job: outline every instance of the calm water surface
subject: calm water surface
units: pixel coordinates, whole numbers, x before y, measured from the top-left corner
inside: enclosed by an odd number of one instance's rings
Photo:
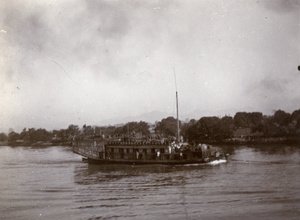
[[[188,166],[175,166],[153,165],[149,166],[111,165],[90,165],[81,162],[81,157],[73,153],[70,148],[61,146],[44,148],[14,147],[1,146],[0,151],[0,219],[163,219],[300,219],[300,149],[296,147],[284,146],[252,147],[233,147],[229,160],[225,163]]]

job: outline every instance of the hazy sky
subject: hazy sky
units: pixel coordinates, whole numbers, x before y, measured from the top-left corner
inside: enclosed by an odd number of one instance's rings
[[[175,91],[174,68],[176,73],[181,115],[198,119],[204,115],[213,115],[217,113],[221,116],[228,114],[234,115],[235,111],[259,111],[265,114],[273,114],[273,110],[280,109],[290,112],[300,108],[300,72],[296,69],[300,64],[300,0],[234,0],[206,1],[202,0],[152,1],[104,1],[80,0],[74,1],[8,0],[0,2],[0,131],[7,132],[10,127],[17,131],[25,127],[45,128],[49,130],[66,127],[70,124],[78,124],[101,125],[101,122],[113,118],[138,115],[156,110],[173,115],[175,110]]]

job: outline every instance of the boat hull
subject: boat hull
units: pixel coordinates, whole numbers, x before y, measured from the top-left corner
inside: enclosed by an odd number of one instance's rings
[[[224,154],[220,154],[217,156],[213,156],[209,150],[203,150],[199,155],[199,152],[194,152],[190,151],[173,153],[172,154],[166,153],[169,146],[167,145],[106,145],[97,148],[97,143],[93,142],[92,145],[87,142],[79,142],[81,143],[73,146],[73,152],[78,154],[87,159],[83,162],[87,162],[91,164],[109,164],[150,165],[160,164],[165,165],[174,165],[195,164],[199,164],[208,163],[212,161],[217,160],[224,159]]]
[[[88,158],[88,163],[95,164],[119,164],[138,165],[153,165],[157,164],[166,165],[175,165],[194,164],[201,164],[206,163],[211,161],[209,159],[208,161],[202,160],[167,160],[169,161],[161,160],[162,161],[156,160],[118,160],[104,159],[100,159]]]

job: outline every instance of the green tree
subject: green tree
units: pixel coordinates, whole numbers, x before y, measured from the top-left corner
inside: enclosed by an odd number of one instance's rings
[[[220,122],[220,119],[217,117],[203,117],[197,122],[198,126],[198,129],[202,135],[208,139],[213,139],[219,135],[219,132],[215,132],[218,131],[218,126]]]
[[[103,134],[107,137],[111,137],[115,135],[116,134],[118,134],[118,132],[116,132],[116,127],[114,126],[109,126],[105,128],[104,129]],[[120,136],[121,134],[123,132],[120,132]]]
[[[290,123],[292,118],[290,114],[285,112],[281,110],[277,110],[274,114],[273,119],[274,123],[278,123],[281,126],[286,126]]]
[[[298,110],[296,110],[292,113],[291,118],[292,121],[295,121],[296,125],[295,126],[296,129],[300,129],[300,109]]]
[[[195,119],[191,119],[188,123],[182,123],[181,129],[180,131],[181,135],[182,135],[187,139],[189,138],[187,137],[190,131],[189,130],[190,127],[194,126],[197,122]]]
[[[20,139],[21,139],[28,142],[29,140],[29,135],[26,128],[24,128],[20,134]]]
[[[19,133],[12,131],[8,134],[8,142],[12,144],[16,142],[18,139],[19,141]]]
[[[31,143],[35,142],[37,139],[36,132],[35,128],[29,128],[28,130],[28,134],[29,140]]]
[[[219,122],[219,124],[215,127],[217,135],[219,139],[224,139],[228,138],[233,137],[234,129],[234,122],[232,117],[228,116],[224,116]]]
[[[51,139],[51,133],[50,133],[44,129],[40,128],[36,130],[34,135],[35,137],[35,141],[50,141]]]
[[[129,134],[140,133],[144,135],[148,135],[150,134],[149,127],[148,123],[144,122],[145,121],[142,121],[138,122],[130,122],[126,124],[122,127],[123,134]]]
[[[7,141],[8,138],[6,134],[4,133],[0,133],[0,141]]]
[[[62,141],[66,141],[68,136],[66,130],[64,129],[59,129],[61,130],[57,131],[57,138]]]
[[[225,139],[233,136],[234,129],[234,125],[233,118],[229,116],[226,116],[221,119],[217,117],[204,117],[200,118],[197,122],[195,120],[191,120],[188,124],[184,125],[184,137],[190,141],[191,142],[199,143],[200,142],[204,142],[208,140],[216,140]]]
[[[157,123],[155,130],[155,132],[161,134],[165,136],[176,136],[177,130],[177,120],[173,117],[167,117],[169,118],[162,119],[162,121]],[[178,126],[181,126],[181,121],[180,123],[179,121],[180,125]]]
[[[237,128],[242,128],[249,127],[249,125],[248,116],[246,112],[237,112],[234,117],[234,123]]]
[[[195,119],[191,119],[188,123],[183,124],[181,128],[181,135],[183,135],[184,139],[191,143],[194,143],[197,138],[196,125],[197,121]]]
[[[67,130],[66,133],[67,135],[72,136],[77,136],[79,133],[79,126],[77,125],[70,124],[72,125],[69,125]]]

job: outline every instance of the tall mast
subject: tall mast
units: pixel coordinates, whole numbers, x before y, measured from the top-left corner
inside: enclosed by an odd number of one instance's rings
[[[175,67],[174,70],[174,75],[175,81],[176,97],[176,105],[177,121],[177,140],[179,144],[180,139],[180,135],[179,124],[179,120],[178,105],[178,99],[177,84],[176,80]]]
[[[180,140],[180,136],[179,125],[179,121],[178,106],[178,93],[176,90],[176,104],[177,118],[177,140],[179,143]]]

